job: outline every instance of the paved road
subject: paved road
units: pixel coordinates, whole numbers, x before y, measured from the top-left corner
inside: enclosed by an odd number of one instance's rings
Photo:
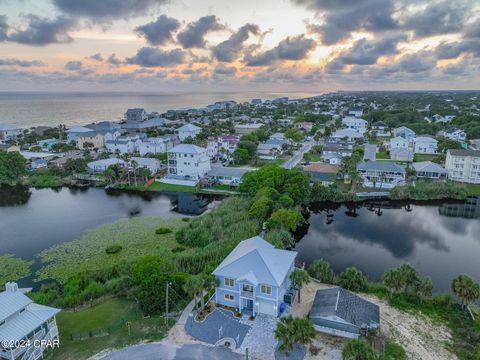
[[[245,357],[230,350],[223,347],[213,347],[197,344],[175,345],[159,343],[154,344],[146,344],[138,345],[122,349],[108,355],[101,360],[191,360],[202,359],[217,360],[241,360]]]
[[[304,143],[304,144],[301,149],[297,150],[291,158],[284,163],[283,163],[282,167],[286,168],[287,169],[291,169],[295,167],[302,159],[304,154],[310,150],[313,144],[313,140],[308,141]]]

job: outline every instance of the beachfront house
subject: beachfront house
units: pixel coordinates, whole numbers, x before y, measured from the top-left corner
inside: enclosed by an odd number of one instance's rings
[[[147,119],[147,115],[146,111],[142,108],[131,108],[133,109],[128,109],[125,114],[125,120],[130,123],[137,122],[137,123],[142,122]]]
[[[180,140],[181,141],[183,141],[189,137],[193,139],[194,138],[201,132],[201,128],[192,124],[186,124],[180,127],[181,128],[176,129],[176,133],[177,133]]]
[[[363,186],[373,188],[391,189],[396,186],[405,185],[406,173],[405,168],[394,162],[386,161],[366,161],[357,165],[357,170],[360,174],[363,180]]]
[[[308,316],[317,331],[337,336],[356,339],[368,332],[375,333],[380,327],[380,315],[379,306],[353,293],[342,288],[335,287],[317,290],[311,309]]]
[[[216,303],[238,309],[242,313],[255,315],[259,313],[274,316],[278,316],[281,312],[281,305],[284,301],[284,296],[292,292],[291,286],[290,275],[294,268],[294,262],[298,252],[277,249],[258,235],[239,243],[212,273],[218,280],[215,296]]]
[[[411,141],[415,138],[416,134],[414,131],[404,126],[400,126],[402,127],[395,128],[393,131],[394,138],[395,137],[400,136],[404,138],[408,141],[410,142]]]
[[[10,282],[5,285],[5,291],[0,293],[0,359],[14,360],[19,359],[32,360],[42,358],[47,345],[50,347],[58,346],[59,334],[56,322],[56,316],[61,310],[50,307],[34,303],[30,298],[26,296],[16,283]]]
[[[19,127],[7,124],[0,124],[0,140],[7,141],[12,140],[16,140],[22,135],[22,131]]]
[[[413,149],[415,154],[436,154],[437,152],[437,147],[438,141],[435,139],[429,136],[418,136],[420,137],[415,137],[413,140]]]
[[[454,149],[449,149],[446,156],[445,167],[448,173],[448,177],[450,180],[468,183],[479,184],[480,182],[480,150]]]
[[[438,180],[441,179],[446,179],[447,175],[447,170],[439,164],[434,163],[430,161],[426,161],[422,162],[416,162],[412,164],[413,170],[414,168],[417,178],[426,178]]]

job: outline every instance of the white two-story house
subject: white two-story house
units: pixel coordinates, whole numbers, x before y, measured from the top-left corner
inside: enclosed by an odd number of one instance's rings
[[[21,291],[16,283],[7,283],[4,291],[0,293],[0,359],[14,360],[19,359],[26,360],[43,358],[43,354],[48,345],[51,348],[59,346],[58,342],[59,334],[56,322],[56,316],[61,310],[35,303]]]
[[[448,173],[448,178],[451,180],[456,181],[476,184],[480,183],[480,150],[452,149],[447,151],[445,166]]]
[[[362,134],[366,132],[368,127],[368,123],[366,120],[356,117],[348,116],[342,119],[342,123],[346,129],[352,129]]]
[[[189,137],[194,138],[201,132],[201,128],[192,124],[185,124],[176,130],[177,133],[180,140],[181,141],[183,141]]]
[[[213,272],[219,283],[216,289],[215,298],[216,303],[232,307],[243,313],[254,315],[260,313],[275,316],[280,315],[285,302],[285,296],[295,291],[291,287],[290,275],[294,269],[294,263],[298,252],[277,249],[258,235],[239,243],[234,249]]]
[[[22,132],[21,128],[12,125],[4,124],[0,124],[0,140],[7,141],[12,140],[16,140],[21,136]]]
[[[410,142],[411,141],[416,137],[416,133],[414,131],[407,127],[403,126],[396,128],[393,131],[394,138],[395,137],[400,136],[404,138]]]
[[[398,136],[396,137],[395,137],[390,140],[389,147],[390,150],[397,149],[408,149],[409,147],[409,141],[403,137],[399,136]]]
[[[437,152],[437,147],[438,141],[435,139],[429,136],[418,136],[413,139],[413,149],[415,154],[436,154]]]
[[[216,158],[226,159],[229,160],[234,151],[235,151],[240,140],[240,137],[235,135],[225,135],[218,137],[209,137],[207,144],[207,154],[211,159]]]

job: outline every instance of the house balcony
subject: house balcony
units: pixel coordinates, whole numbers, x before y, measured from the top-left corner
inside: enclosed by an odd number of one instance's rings
[[[254,294],[253,291],[243,290],[241,292],[241,296],[245,298],[253,299],[254,298]]]

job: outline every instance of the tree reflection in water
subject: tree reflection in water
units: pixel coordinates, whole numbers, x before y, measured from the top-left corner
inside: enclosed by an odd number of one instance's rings
[[[14,206],[25,205],[29,200],[32,194],[29,188],[25,186],[18,185],[16,186],[0,186],[0,207]]]

